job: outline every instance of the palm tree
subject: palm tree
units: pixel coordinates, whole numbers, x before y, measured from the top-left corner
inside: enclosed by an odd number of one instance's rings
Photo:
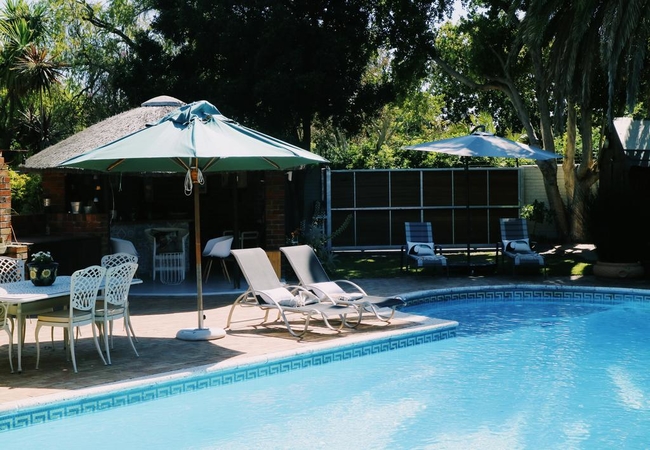
[[[30,117],[28,102],[31,95],[36,93],[39,105],[38,133],[40,137],[38,147],[39,151],[47,133],[48,120],[44,103],[44,94],[49,92],[53,84],[58,83],[62,66],[49,57],[48,51],[42,44],[46,34],[45,20],[46,12],[44,6],[31,6],[23,0],[9,0],[0,14],[0,90],[5,94],[0,105],[1,119],[6,131],[16,125],[16,121]],[[20,110],[20,117],[16,114]]]

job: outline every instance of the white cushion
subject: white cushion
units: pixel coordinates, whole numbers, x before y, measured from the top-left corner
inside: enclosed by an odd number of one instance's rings
[[[408,254],[414,254],[420,256],[434,255],[433,245],[431,243],[427,243],[407,242]]]
[[[525,253],[527,252],[531,252],[530,244],[528,239],[520,239],[522,240],[508,241],[503,241],[505,250],[511,252],[521,252]]]
[[[266,299],[273,299],[279,306],[298,307],[309,304],[318,302],[318,298],[304,291],[301,291],[294,295],[288,290],[284,288],[277,288],[259,292]],[[273,302],[267,300],[268,303],[273,304]]]

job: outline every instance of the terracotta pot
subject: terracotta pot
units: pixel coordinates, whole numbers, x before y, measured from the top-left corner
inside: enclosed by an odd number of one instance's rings
[[[593,272],[595,276],[607,278],[641,278],[644,274],[643,266],[639,263],[614,263],[598,261],[593,267]]]
[[[55,262],[48,263],[26,263],[29,271],[30,279],[35,286],[48,286],[53,284],[56,279],[59,263]]]

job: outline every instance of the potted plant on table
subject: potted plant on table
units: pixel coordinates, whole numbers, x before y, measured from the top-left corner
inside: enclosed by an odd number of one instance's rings
[[[48,286],[53,284],[56,279],[59,264],[55,262],[49,251],[40,251],[32,255],[30,262],[26,263],[29,271],[30,279],[35,286]]]

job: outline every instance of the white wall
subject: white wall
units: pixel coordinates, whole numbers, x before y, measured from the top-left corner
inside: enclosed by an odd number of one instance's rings
[[[522,183],[522,193],[521,197],[523,205],[531,204],[536,200],[544,202],[548,209],[549,204],[544,187],[543,178],[540,169],[535,165],[520,166]],[[556,238],[557,236],[555,225],[546,223],[542,224],[537,224],[529,223],[529,234],[551,238]],[[566,201],[566,191],[564,185],[564,174],[561,166],[558,166],[557,176],[559,189],[562,196]]]

